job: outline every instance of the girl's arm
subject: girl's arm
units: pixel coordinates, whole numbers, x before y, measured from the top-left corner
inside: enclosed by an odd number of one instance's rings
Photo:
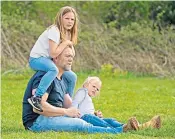
[[[73,43],[71,41],[67,40],[62,42],[58,45],[57,43],[50,39],[49,40],[49,53],[52,58],[54,58],[58,56],[67,46],[72,46],[73,48]]]

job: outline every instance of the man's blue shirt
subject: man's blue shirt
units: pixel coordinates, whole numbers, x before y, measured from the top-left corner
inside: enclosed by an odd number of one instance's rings
[[[44,76],[45,72],[39,71],[37,71],[32,77],[29,82],[25,91],[25,93],[23,99],[23,111],[22,116],[23,124],[27,129],[27,127],[31,127],[33,123],[37,118],[40,115],[38,114],[33,112],[33,107],[28,103],[27,99],[31,97],[32,95],[32,90],[38,87],[39,84],[42,77]],[[63,80],[59,80],[58,78],[55,78],[51,85],[49,87],[46,92],[49,94],[47,101],[49,103],[54,106],[59,107],[63,107],[64,96],[66,92],[66,89],[65,84]]]

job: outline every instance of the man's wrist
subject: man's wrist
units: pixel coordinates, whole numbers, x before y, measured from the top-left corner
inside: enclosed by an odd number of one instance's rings
[[[63,111],[63,115],[67,115],[67,109],[64,108]]]

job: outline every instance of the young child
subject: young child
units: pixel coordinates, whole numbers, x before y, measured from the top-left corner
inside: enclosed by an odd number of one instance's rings
[[[117,121],[113,118],[103,118],[103,116],[101,112],[99,111],[95,111],[95,109],[92,101],[92,97],[99,95],[101,86],[102,84],[101,80],[97,77],[88,77],[83,84],[83,87],[78,90],[73,100],[72,105],[72,106],[77,108],[80,112],[80,118],[89,123],[90,123],[95,126],[107,127],[111,127],[117,129],[117,130],[123,132],[121,131],[135,130],[147,128],[147,127],[160,128],[161,121],[160,120],[160,116],[156,116],[154,117],[148,122],[144,124],[139,124],[135,117],[133,117],[129,119],[127,124],[123,124]]]
[[[29,64],[32,69],[38,71],[43,71],[47,73],[42,77],[38,87],[36,89],[35,95],[28,99],[28,101],[33,107],[34,108],[42,112],[42,107],[40,103],[42,97],[58,74],[59,72],[55,64],[53,63],[52,58],[54,58],[58,56],[65,48],[65,47],[70,46],[73,48],[75,55],[75,51],[73,45],[77,45],[77,22],[78,22],[76,10],[71,7],[67,6],[66,7],[62,7],[59,12],[58,12],[53,25],[52,25],[43,32],[39,37],[32,49],[30,53]],[[67,94],[68,92],[70,96],[72,96],[76,81],[77,77],[75,73],[71,71],[68,71],[63,74],[62,78],[69,83],[68,84],[67,89]]]
[[[103,116],[101,112],[99,111],[95,111],[94,105],[92,101],[92,97],[99,95],[101,86],[102,84],[101,80],[98,77],[94,76],[92,77],[88,77],[83,84],[83,87],[78,90],[73,100],[72,105],[72,106],[77,108],[78,109],[79,109],[81,117],[80,118],[87,122],[92,124],[95,126],[107,127],[111,127],[118,128],[118,130],[122,131],[123,127],[124,124],[120,123],[114,119],[112,118],[103,118]]]

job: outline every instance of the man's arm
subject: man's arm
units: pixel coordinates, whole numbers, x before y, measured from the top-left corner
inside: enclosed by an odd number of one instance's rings
[[[70,94],[65,94],[64,99],[63,107],[66,108],[67,108],[71,107],[72,103],[72,98],[68,95]]]
[[[46,101],[48,97],[48,93],[46,93],[42,96],[41,103],[43,111],[44,112],[40,112],[34,109],[34,112],[42,115],[51,117],[52,116],[61,116],[66,115],[72,117],[80,117],[80,113],[79,113],[78,109],[74,108],[67,108],[69,109],[61,108],[53,106]]]

